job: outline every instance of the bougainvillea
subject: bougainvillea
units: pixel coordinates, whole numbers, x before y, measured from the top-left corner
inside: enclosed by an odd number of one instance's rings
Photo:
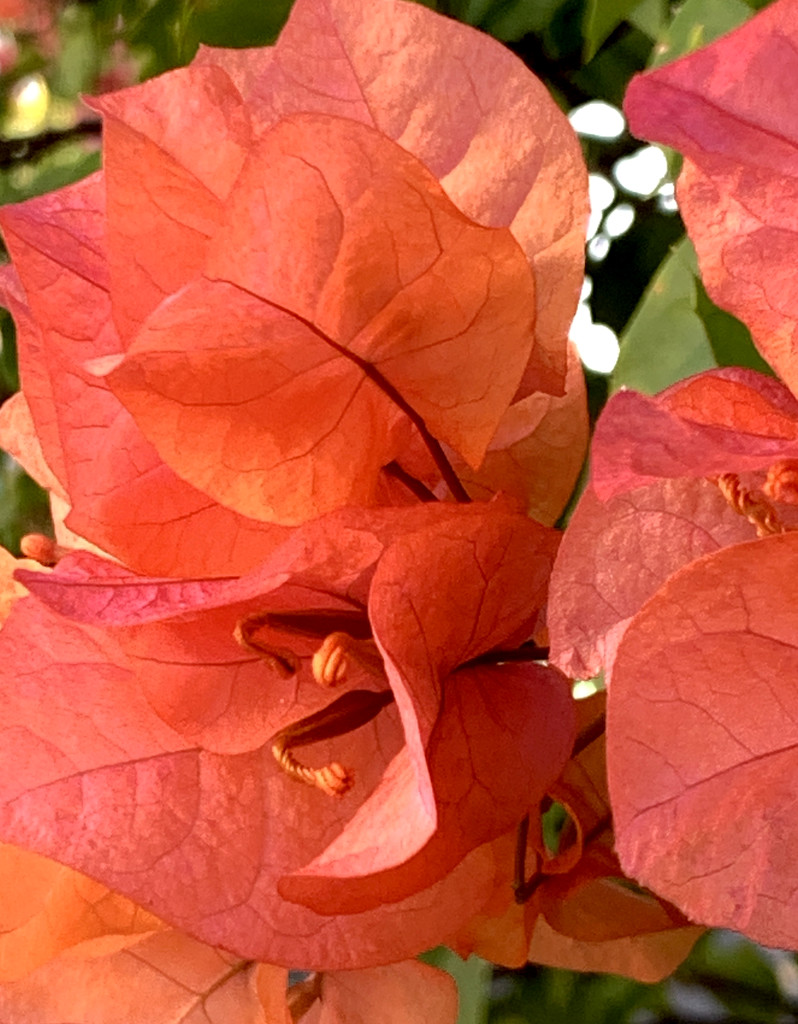
[[[540,519],[552,524],[566,502],[582,458],[587,426],[581,373],[567,370],[566,334],[581,282],[586,175],[576,139],[545,89],[510,53],[486,37],[406,3],[367,5],[300,0],[274,49],[202,52],[193,65],[95,102],[104,119],[104,171],[70,188],[3,211],[1,222],[16,271],[6,271],[4,292],[22,331],[23,393],[3,415],[29,415],[71,529],[140,572],[226,576],[252,568],[285,535],[274,522],[297,522],[343,504],[407,500],[406,471],[442,495],[447,462],[469,468],[467,485],[485,495],[478,467],[484,462],[488,492],[496,489],[496,463],[509,466],[508,485]],[[557,461],[544,489],[526,470],[539,453],[551,465],[553,448]],[[16,430],[3,433],[4,446],[23,456],[28,446]]]
[[[17,322],[22,388],[0,411],[0,441],[50,493],[55,537],[25,537],[26,562],[0,560],[0,885],[26,876],[2,916],[0,1017],[40,1024],[128,1020],[137,989],[150,990],[154,1018],[227,1023],[455,1020],[453,981],[413,957],[439,943],[513,967],[534,961],[656,980],[676,967],[706,924],[728,924],[766,941],[795,946],[794,777],[798,460],[791,180],[794,112],[761,101],[762,69],[790,77],[798,30],[795,2],[782,0],[733,37],[634,83],[627,105],[633,129],[686,150],[680,200],[713,298],[742,317],[782,380],[734,367],[701,374],[652,397],[623,392],[611,398],[595,429],[590,480],[564,535],[555,530],[583,461],[587,422],[581,366],[566,338],[582,279],[587,176],[575,136],[545,89],[508,50],[476,32],[402,0],[298,0],[276,45],[260,50],[202,49],[192,65],[91,102],[103,120],[103,170],[75,185],[0,211],[0,223],[13,263],[0,271],[0,291]],[[605,671],[609,692],[575,702],[570,681]],[[288,968],[315,972],[289,985]]]
[[[795,4],[784,0],[715,45],[632,82],[625,106],[635,133],[677,146],[686,155],[677,195],[711,295],[746,321],[758,346],[786,384],[744,369],[718,370],[681,382],[655,398],[621,392],[610,401],[595,432],[592,483],[574,516],[553,581],[553,657],[567,671],[586,676],[604,667],[609,685],[608,764],[618,852],[625,870],[683,909],[694,920],[737,928],[768,944],[795,947],[795,869],[789,853],[795,830],[794,804],[796,681],[792,655],[798,639],[794,597],[798,407],[795,398],[794,188],[795,114],[791,96],[798,21]]]
[[[252,574],[233,581],[143,581],[89,555],[79,555],[74,577],[67,557],[52,575],[30,574],[24,580],[43,601],[71,617],[68,624],[31,599],[16,607],[2,633],[8,667],[8,762],[30,767],[6,793],[4,834],[94,875],[204,939],[257,959],[340,967],[390,960],[433,944],[437,933],[453,929],[484,898],[476,885],[467,899],[443,876],[478,847],[511,828],[553,783],[573,743],[569,690],[562,675],[542,666],[480,663],[480,657],[532,633],[542,603],[556,535],[524,517],[488,504],[460,508],[443,505],[401,511],[376,524],[363,512],[312,522]],[[20,677],[20,643],[32,631],[51,636],[24,672]],[[37,736],[30,725],[43,701],[51,705],[52,737]],[[324,665],[343,651],[352,667],[336,672],[332,696]],[[311,787],[297,782],[298,762],[320,767]],[[96,833],[99,820],[114,857],[97,858]],[[406,933],[391,919],[407,917],[416,906],[414,929]],[[423,892],[439,881],[450,892],[433,900]],[[324,928],[313,908],[335,917],[336,928]],[[302,724],[314,715],[324,718],[305,737]],[[141,801],[137,794],[156,786],[161,798]],[[348,771],[338,779],[322,766],[338,764]],[[93,795],[72,789],[77,772]],[[494,868],[478,860],[463,876]],[[131,839],[130,815],[134,813],[141,833]],[[284,737],[285,757],[271,750]],[[277,888],[309,909],[284,901]],[[316,740],[307,759],[299,749]],[[56,741],[63,755],[52,761]]]
[[[3,270],[3,296],[17,319],[23,387],[2,411],[2,441],[51,493],[57,541],[29,537],[23,547],[53,571],[19,570],[2,635],[4,789],[0,825],[3,839],[48,856],[40,899],[52,900],[49,870],[80,894],[29,955],[30,980],[7,975],[6,1004],[41,1020],[84,1012],[65,996],[37,997],[42,988],[90,989],[91,976],[135,988],[152,967],[166,978],[157,1013],[183,1006],[186,964],[209,1021],[227,999],[239,1019],[258,1019],[273,981],[273,1015],[285,1017],[285,974],[267,963],[323,970],[308,1020],[372,1019],[369,999],[388,1000],[396,1015],[423,975],[427,1004],[415,997],[417,1019],[453,1017],[451,985],[405,959],[441,942],[485,952],[508,915],[507,958],[524,960],[541,906],[513,893],[579,861],[587,833],[560,859],[546,852],[536,820],[573,752],[576,719],[568,679],[545,663],[544,609],[558,535],[550,526],[564,506],[583,456],[586,422],[581,372],[565,338],[580,286],[586,178],[576,139],[547,93],[511,54],[484,37],[411,5],[299,0],[276,47],[261,52],[203,51],[192,66],[94,102],[104,121],[103,171],[83,182],[0,213],[14,267]],[[97,920],[83,908],[115,900],[130,911]],[[683,929],[683,918],[666,914],[656,927]],[[330,970],[370,969],[347,980]]]

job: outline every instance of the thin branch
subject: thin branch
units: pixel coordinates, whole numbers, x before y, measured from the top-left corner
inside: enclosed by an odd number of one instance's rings
[[[288,988],[286,1000],[291,1019],[296,1024],[311,1008],[316,1001],[321,998],[322,980],[322,973],[314,972],[304,979],[292,985]]]
[[[480,665],[494,665],[512,662],[520,663],[536,663],[545,662],[549,656],[549,648],[539,646],[531,642],[525,642],[519,648],[510,650],[495,649],[476,656],[458,667],[459,670]]]
[[[95,139],[99,142],[101,138],[101,125],[99,121],[83,121],[69,128],[61,130],[50,130],[34,136],[0,140],[0,168],[6,168],[30,161],[63,142],[81,138],[88,139]]]
[[[392,461],[383,467],[384,472],[400,482],[418,498],[425,503],[437,502],[438,499],[435,494],[420,481],[407,472],[398,462]]]
[[[389,382],[374,365],[331,338],[305,317],[273,300],[265,300],[274,308],[283,311],[303,324],[318,337],[344,357],[352,362],[408,417],[415,426],[453,497],[458,503],[470,503],[471,499],[444,452],[440,443],[430,432],[422,416],[409,404],[396,387]],[[245,291],[262,301],[263,297],[240,286]]]
[[[606,715],[602,714],[593,722],[577,735],[572,752],[571,757],[575,757],[583,751],[603,734],[606,728]]]

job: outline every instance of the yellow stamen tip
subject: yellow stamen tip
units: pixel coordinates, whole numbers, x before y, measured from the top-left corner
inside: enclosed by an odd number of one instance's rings
[[[327,687],[337,686],[345,682],[349,665],[345,640],[352,639],[343,633],[331,633],[324,640],[312,659],[312,673],[317,683]]]
[[[331,796],[340,797],[346,794],[353,787],[355,777],[338,763],[335,762],[316,771],[316,785],[324,792]]]
[[[333,632],[326,636],[321,645],[313,656],[311,666],[314,679],[321,685],[327,687],[336,687],[346,682],[353,663],[372,674],[382,676],[383,668],[382,658],[373,640],[369,639],[358,639],[345,632]]]

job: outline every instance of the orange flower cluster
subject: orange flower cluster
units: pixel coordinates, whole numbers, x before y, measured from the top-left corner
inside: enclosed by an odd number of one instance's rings
[[[358,1022],[454,1021],[457,1005],[451,979],[411,958],[440,943],[514,967],[529,960],[658,979],[680,962],[701,930],[660,897],[632,886],[618,862],[605,772],[604,695],[574,702],[569,678],[548,662],[546,611],[562,668],[594,671],[621,638],[616,605],[590,604],[590,650],[565,655],[580,586],[599,590],[585,565],[603,511],[583,511],[613,495],[587,493],[558,566],[559,590],[548,592],[560,535],[554,528],[583,461],[588,425],[581,371],[566,337],[582,283],[587,178],[576,136],[539,81],[498,42],[402,0],[298,0],[276,46],[261,50],[203,50],[191,66],[93,101],[104,122],[103,171],[80,183],[0,212],[0,224],[14,263],[0,271],[0,290],[17,323],[23,389],[0,410],[0,442],[50,491],[56,539],[28,538],[25,549],[40,565],[4,566],[0,668],[0,871],[6,892],[0,954],[0,1019],[28,1024],[131,1022],[144,994],[152,1020]],[[798,427],[785,443],[741,441],[738,466],[717,423],[684,413],[689,388],[657,401],[625,395],[631,423],[672,422],[707,450],[701,477],[761,467],[763,454],[798,459]],[[595,461],[596,488],[622,485],[601,467],[602,452],[649,445],[654,462],[630,458],[622,490],[638,471],[655,478],[675,449],[606,425]],[[778,383],[758,390],[763,422],[798,423]],[[743,520],[709,484],[723,539],[736,538]],[[706,386],[726,405],[750,384],[732,372]],[[792,462],[782,462],[773,487],[794,489]],[[647,878],[622,839],[622,862],[633,877]],[[318,972],[287,988],[288,967]],[[631,802],[612,803],[626,824]]]

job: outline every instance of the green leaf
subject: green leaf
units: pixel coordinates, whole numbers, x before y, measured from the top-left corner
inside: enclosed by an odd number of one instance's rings
[[[572,75],[572,82],[587,95],[600,98],[621,108],[630,77],[646,65],[652,46],[652,41],[645,33],[631,27],[627,32],[622,33],[609,44],[603,47],[590,63],[582,67]]]
[[[58,21],[59,49],[50,77],[50,84],[57,94],[70,98],[93,89],[101,66],[102,56],[98,43],[94,19],[87,8],[80,6],[69,6],[62,13]]]
[[[684,238],[673,249],[660,266],[622,335],[619,359],[611,379],[611,390],[627,386],[646,393],[653,394],[688,376],[718,366],[743,365],[765,372],[771,372],[753,345],[747,328],[738,320],[713,304],[706,293],[701,282],[694,249],[689,239]]]
[[[9,311],[0,308],[0,404],[19,389],[19,380],[15,325]]]
[[[657,41],[649,66],[656,67],[705,45],[742,24],[754,14],[751,7],[742,0],[686,0]]]
[[[628,22],[653,40],[657,39],[665,30],[669,21],[666,0],[641,0],[628,17]]]
[[[0,544],[15,555],[19,555],[19,545],[21,537],[30,532],[53,534],[47,494],[32,480],[12,458],[0,451]]]
[[[704,325],[696,312],[697,296],[697,267],[691,243],[685,238],[673,248],[656,273],[621,337],[620,355],[611,379],[611,389],[615,390],[624,385],[652,395],[680,379],[717,365]]]
[[[186,0],[158,0],[144,12],[138,11],[124,24],[124,36],[133,47],[139,50],[144,59],[143,76],[149,77],[189,62],[194,55],[197,39],[190,39],[189,25],[191,18],[191,10]]]
[[[99,168],[101,159],[99,150],[93,151],[82,139],[70,139],[55,144],[35,159],[22,161],[0,171],[0,204],[21,201],[62,187],[86,176]],[[24,139],[19,145],[24,146]]]
[[[541,33],[551,22],[559,10],[569,0],[454,0],[441,8],[459,20],[478,27],[505,42],[515,41],[530,33]]]
[[[757,350],[745,325],[734,316],[716,306],[708,296],[699,277],[697,287],[696,313],[701,318],[712,346],[714,356],[719,366],[744,366],[772,376],[774,372]]]
[[[583,25],[584,45],[583,57],[585,62],[590,61],[600,47],[610,34],[622,21],[626,20],[631,13],[639,4],[641,0],[588,0],[585,8]]]
[[[196,0],[192,19],[191,30],[197,37],[199,41],[208,45],[230,47],[259,46],[273,43],[279,34],[291,8],[293,0],[203,0]]]
[[[446,947],[439,947],[429,952],[421,955],[420,959],[429,964],[444,970],[452,976],[457,984],[459,1001],[459,1012],[457,1024],[487,1024],[488,1019],[490,995],[490,983],[492,975],[492,964],[475,956],[463,960]]]

